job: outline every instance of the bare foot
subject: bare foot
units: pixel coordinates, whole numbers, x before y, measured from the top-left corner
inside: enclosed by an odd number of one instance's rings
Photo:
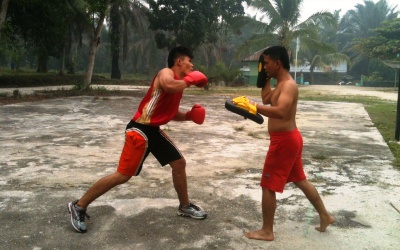
[[[320,220],[320,225],[319,227],[315,227],[316,230],[321,232],[325,232],[327,228],[330,224],[334,223],[335,220],[333,216],[329,215],[330,216],[321,217]]]
[[[272,241],[274,240],[274,236],[273,233],[268,233],[261,229],[258,230],[245,233],[245,236],[250,239],[263,240],[268,241]]]

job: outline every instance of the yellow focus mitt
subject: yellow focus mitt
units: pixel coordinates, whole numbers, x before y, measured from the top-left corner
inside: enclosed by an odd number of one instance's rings
[[[257,110],[256,103],[252,104],[250,102],[248,98],[244,96],[239,96],[241,97],[237,97],[233,99],[232,98],[232,102],[237,106],[248,111],[253,114],[257,114]]]

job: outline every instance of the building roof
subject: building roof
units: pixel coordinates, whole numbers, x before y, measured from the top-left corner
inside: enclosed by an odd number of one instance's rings
[[[266,48],[264,48],[247,57],[243,59],[242,58],[242,62],[249,62],[256,61],[258,62],[260,56]]]

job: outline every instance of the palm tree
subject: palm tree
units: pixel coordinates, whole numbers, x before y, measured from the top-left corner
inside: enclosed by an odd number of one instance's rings
[[[323,69],[323,71],[332,71],[331,66],[337,66],[344,62],[344,61],[350,64],[350,60],[348,56],[342,53],[338,53],[337,44],[337,34],[340,17],[339,16],[339,11],[336,11],[332,14],[335,21],[333,25],[327,24],[323,22],[319,22],[319,25],[317,25],[316,36],[308,41],[308,46],[303,46],[300,51],[300,57],[303,65],[310,66],[310,84],[314,84],[314,70],[317,68]]]
[[[155,73],[159,67],[166,67],[166,60],[165,63],[161,60],[154,60],[154,58],[166,58],[168,54],[167,50],[158,50],[156,42],[154,38],[154,32],[146,27],[143,34],[141,33],[137,33],[133,34],[130,38],[129,44],[127,48],[127,53],[130,57],[129,63],[132,68],[134,72],[142,71],[143,72]]]
[[[395,10],[397,6],[393,7],[389,6],[386,0],[381,0],[375,3],[369,0],[364,0],[364,4],[357,4],[354,9],[348,11],[343,17],[340,23],[339,30],[339,49],[350,57],[353,65],[351,71],[360,75],[368,75],[368,71],[370,60],[363,53],[359,53],[356,48],[361,39],[370,37],[376,34],[374,30],[380,26],[383,21],[388,20],[392,20],[398,16],[399,12]]]
[[[116,0],[111,5],[109,18],[110,24],[110,31],[111,53],[112,60],[111,69],[111,79],[121,79],[121,74],[119,66],[121,39],[122,37],[123,58],[123,62],[127,58],[128,46],[128,36],[129,28],[128,26],[130,23],[135,33],[136,32],[143,33],[148,24],[146,24],[147,20],[146,13],[147,9],[140,1],[136,0]]]
[[[287,48],[289,53],[292,51],[292,47],[294,47],[294,41],[298,36],[302,42],[302,46],[307,46],[314,43],[318,26],[319,23],[323,22],[327,24],[334,24],[334,19],[332,14],[328,12],[318,12],[312,15],[302,22],[300,22],[301,8],[302,0],[275,0],[271,1],[259,0],[253,0],[250,5],[262,13],[262,17],[258,20],[248,17],[245,21],[241,20],[241,23],[245,23],[248,27],[253,29],[255,33],[252,38],[240,47],[239,51],[239,55],[245,55],[249,50],[256,51],[271,45],[277,43]]]
[[[328,72],[332,70],[331,66],[335,66],[339,65],[345,61],[350,65],[350,60],[348,56],[342,53],[338,53],[336,47],[322,44],[316,44],[315,48],[311,50],[303,51],[302,56],[306,63],[305,65],[310,66],[310,84],[314,84],[314,70],[317,68],[323,69],[324,72]],[[325,53],[319,53],[323,51]]]
[[[91,84],[97,49],[100,43],[100,38],[101,32],[103,27],[107,12],[109,11],[110,5],[111,0],[94,1],[82,0],[67,0],[69,5],[76,13],[82,17],[82,23],[86,30],[87,29],[90,37],[89,46],[89,56],[83,83],[83,88],[89,88]]]

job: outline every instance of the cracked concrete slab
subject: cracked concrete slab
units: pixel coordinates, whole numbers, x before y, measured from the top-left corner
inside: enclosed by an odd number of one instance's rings
[[[141,174],[97,199],[87,210],[91,217],[87,234],[76,233],[70,224],[66,203],[79,197],[99,178],[115,171],[124,139],[124,129],[141,98],[133,97],[76,97],[0,106],[1,149],[0,164],[0,215],[2,223],[0,238],[2,248],[9,249],[262,249],[267,247],[271,249],[396,249],[400,240],[400,214],[394,207],[400,208],[400,172],[391,166],[393,156],[361,104],[303,101],[299,103],[298,126],[304,137],[304,165],[307,176],[314,184],[322,196],[326,206],[337,220],[324,234],[313,229],[318,223],[318,216],[300,190],[289,184],[283,194],[277,194],[278,203],[275,222],[275,242],[249,241],[242,233],[261,227],[261,193],[259,181],[269,141],[266,124],[260,125],[242,118],[225,110],[224,105],[227,96],[196,96],[184,95],[180,108],[189,110],[194,103],[203,103],[207,111],[205,123],[201,126],[188,122],[173,122],[163,127],[179,147],[187,161],[187,172],[191,199],[209,212],[209,217],[201,222],[176,216],[178,202],[172,185],[170,167],[162,168],[152,156],[147,159]]]

